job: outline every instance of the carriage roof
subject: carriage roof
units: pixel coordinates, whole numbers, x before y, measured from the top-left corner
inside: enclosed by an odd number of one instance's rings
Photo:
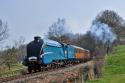
[[[87,51],[89,52],[89,50],[85,49],[84,48],[73,45],[72,45],[74,48]]]
[[[62,44],[60,43],[56,41],[48,39],[43,39],[44,43],[44,45],[48,45],[58,47],[62,47]],[[85,49],[84,48],[73,45],[70,45],[73,47],[77,49],[84,50],[89,52],[89,50]],[[64,42],[63,44],[66,45]]]

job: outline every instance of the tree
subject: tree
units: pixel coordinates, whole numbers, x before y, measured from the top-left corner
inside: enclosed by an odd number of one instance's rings
[[[92,53],[95,49],[95,44],[96,44],[93,37],[91,35],[89,30],[88,32],[81,37],[80,41],[82,41],[82,45],[81,46],[86,49],[90,50]]]
[[[7,38],[8,36],[8,27],[7,23],[3,23],[1,19],[0,22],[0,41],[1,41]]]
[[[22,61],[22,59],[24,56],[25,54],[26,56],[26,45],[24,43],[24,38],[23,37],[19,37],[21,38],[17,41],[15,41],[15,45],[13,47],[7,46],[6,49],[0,52],[1,54],[0,58],[3,60],[0,62],[0,65],[4,65],[3,64],[7,66],[10,71],[11,67],[11,64],[16,63]]]
[[[7,23],[4,23],[0,18],[0,42],[4,40],[8,37],[8,27]],[[3,54],[2,50],[1,52],[0,50],[0,65],[4,63],[6,61],[2,58],[1,58]]]
[[[21,60],[25,57],[23,56],[26,56],[26,45],[24,44],[25,40],[25,38],[21,36],[16,42],[15,40],[15,45],[14,45],[17,50],[17,54],[16,59],[19,61],[17,62],[23,61]]]
[[[56,23],[55,21],[49,28],[49,30],[47,34],[48,38],[54,40],[61,42],[68,43],[70,38],[69,35],[72,33],[69,32],[69,28],[67,24],[66,25],[66,20],[64,19],[58,19]]]
[[[94,21],[93,20],[93,24],[97,22],[102,22],[100,23],[108,24],[108,26],[112,27],[113,31],[119,36],[120,36],[124,33],[125,33],[125,26],[125,22],[122,17],[121,17],[114,11],[110,10],[106,10],[104,11],[103,11],[97,15]],[[124,32],[123,32],[123,31],[124,31]]]
[[[17,59],[16,59],[18,51],[17,50],[15,47],[11,47],[7,46],[7,49],[2,52],[2,56],[1,57],[3,60],[4,61],[0,63],[0,65],[1,65],[5,64],[8,68],[10,71],[10,68],[11,64],[17,62]]]

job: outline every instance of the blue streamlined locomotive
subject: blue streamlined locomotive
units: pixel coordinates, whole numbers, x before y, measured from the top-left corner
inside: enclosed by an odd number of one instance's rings
[[[36,70],[41,71],[41,67],[44,67],[48,65],[53,65],[53,64],[55,65],[60,63],[58,62],[63,62],[62,65],[69,64],[67,63],[71,62],[69,63],[74,62],[86,61],[90,59],[90,52],[88,50],[72,45],[71,45],[60,43],[59,42],[47,39],[44,39],[43,41],[43,45],[41,47],[42,53],[39,57],[34,55],[33,57],[33,55],[28,57],[28,54],[23,61],[23,64],[26,66],[28,66],[28,70],[31,74],[32,70],[36,71],[38,71]],[[34,47],[36,46],[32,46],[30,47]],[[33,52],[32,49],[31,51]],[[34,50],[36,50],[35,48]]]

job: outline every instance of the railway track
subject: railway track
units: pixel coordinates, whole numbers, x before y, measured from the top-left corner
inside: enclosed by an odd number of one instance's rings
[[[54,69],[46,68],[42,69],[42,72],[39,72],[30,74],[22,75],[18,75],[7,77],[0,78],[0,83],[25,83],[25,81],[30,79],[37,78],[42,76],[43,77],[47,75],[49,74],[47,73],[52,74],[56,71],[56,72],[59,71],[57,72],[61,72],[66,68],[68,68],[79,65],[80,64],[84,64],[82,63],[78,63],[76,64],[68,64],[64,66],[66,67],[62,67],[56,68],[58,67],[52,68]]]

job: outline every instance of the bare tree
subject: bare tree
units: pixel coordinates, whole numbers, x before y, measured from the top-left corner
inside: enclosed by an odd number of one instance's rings
[[[106,10],[104,11],[103,11],[97,15],[94,21],[93,20],[93,24],[97,22],[99,22],[107,24],[111,27],[112,27],[112,28],[117,35],[120,36],[124,33],[125,33],[125,22],[122,17],[121,17],[114,11],[110,10]],[[124,32],[123,33],[123,31],[124,31]]]
[[[7,38],[8,36],[8,27],[7,23],[3,23],[1,19],[0,22],[0,41],[1,41]]]
[[[16,58],[18,61],[19,63],[21,61],[26,54],[26,45],[24,44],[25,40],[25,38],[21,36],[16,42],[15,40],[15,46],[18,52]]]
[[[8,68],[10,71],[10,68],[11,64],[17,62],[17,58],[16,60],[17,54],[18,52],[16,48],[14,47],[7,46],[6,48],[8,48],[2,52],[2,56],[1,57],[3,60],[4,61],[0,63],[0,65],[1,65],[5,64]]]
[[[0,58],[3,60],[0,62],[0,65],[4,65],[3,64],[7,66],[10,71],[11,68],[11,64],[15,63],[20,62],[26,53],[26,48],[25,50],[26,46],[24,43],[24,38],[22,37],[20,37],[20,39],[16,41],[15,40],[15,45],[13,47],[7,46],[5,50],[3,51],[1,51],[2,56],[1,54]]]
[[[61,42],[67,43],[68,41],[69,43],[69,37],[70,39],[69,35],[70,33],[69,32],[69,28],[67,24],[66,25],[66,20],[64,19],[58,19],[56,23],[55,21],[49,28],[49,30],[47,34],[48,38],[54,40]]]
[[[7,23],[4,23],[0,18],[0,43],[2,43],[2,41],[6,39],[8,36],[8,27]],[[6,62],[2,57],[3,53],[4,52],[0,51],[0,65],[5,63]]]
[[[95,46],[96,44],[93,37],[91,36],[89,30],[85,35],[81,36],[80,41],[82,41],[82,46],[81,44],[82,47],[87,49],[91,51],[91,52],[95,50]]]

